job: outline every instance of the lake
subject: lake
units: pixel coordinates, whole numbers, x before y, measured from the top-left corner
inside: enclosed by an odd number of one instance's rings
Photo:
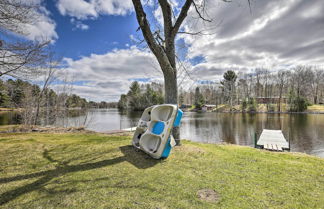
[[[255,114],[241,113],[205,113],[185,112],[181,124],[181,138],[204,143],[226,143],[237,144],[247,146],[254,146],[254,133],[260,134],[263,129],[282,129],[287,140],[289,138],[291,142],[291,151],[296,152],[302,152],[317,156],[324,157],[324,114],[267,114],[259,113]],[[73,126],[86,125],[87,129],[102,132],[132,127],[136,126],[137,122],[141,115],[141,112],[134,112],[122,113],[115,109],[91,109],[86,113],[76,114],[64,120],[57,121],[55,125]],[[12,112],[0,113],[0,125],[13,124],[19,123],[19,114]]]

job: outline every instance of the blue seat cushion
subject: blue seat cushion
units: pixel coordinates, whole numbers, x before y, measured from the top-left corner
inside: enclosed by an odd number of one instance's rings
[[[163,131],[165,126],[163,122],[159,121],[157,121],[154,125],[151,131],[152,131],[153,134],[160,135]]]

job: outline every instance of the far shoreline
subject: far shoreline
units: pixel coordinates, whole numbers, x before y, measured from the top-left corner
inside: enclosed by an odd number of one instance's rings
[[[313,111],[309,110],[301,112],[295,112],[283,111],[277,112],[279,111],[246,111],[236,110],[232,111],[226,110],[209,110],[205,111],[194,109],[180,108],[183,112],[187,112],[204,113],[237,113],[246,114],[244,113],[251,114],[324,114],[324,110],[322,111]],[[0,115],[1,113],[14,112],[22,112],[23,110],[23,108],[0,108]],[[125,110],[125,112],[142,112],[142,110]],[[82,108],[71,108],[67,109],[72,111],[75,110],[82,110]],[[117,108],[88,108],[91,109],[119,109]]]
[[[192,110],[188,111],[184,110],[184,112],[188,112],[205,113],[237,113],[246,114],[244,113],[251,114],[324,114],[324,112],[320,111],[322,112],[287,112],[289,111],[281,112],[271,112],[255,111],[251,112],[247,111],[198,111]]]

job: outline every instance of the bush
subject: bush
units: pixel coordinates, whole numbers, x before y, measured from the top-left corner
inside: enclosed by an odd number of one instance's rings
[[[306,110],[310,103],[308,102],[306,98],[300,97],[292,97],[291,99],[290,97],[289,106],[289,111],[292,112],[302,112]]]
[[[241,107],[242,111],[246,111],[248,104],[248,103],[247,99],[244,99],[241,105]]]
[[[257,110],[257,104],[255,99],[253,98],[249,98],[248,104],[248,108],[249,112],[256,112]]]
[[[274,112],[275,110],[275,105],[271,104],[268,104],[267,107],[267,111],[270,112]]]

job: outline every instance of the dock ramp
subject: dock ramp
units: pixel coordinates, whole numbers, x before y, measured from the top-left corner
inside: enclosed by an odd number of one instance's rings
[[[259,139],[257,143],[257,145],[262,147],[265,149],[273,151],[282,151],[286,149],[290,150],[289,144],[285,138],[281,130],[274,130],[264,129],[261,134]]]

